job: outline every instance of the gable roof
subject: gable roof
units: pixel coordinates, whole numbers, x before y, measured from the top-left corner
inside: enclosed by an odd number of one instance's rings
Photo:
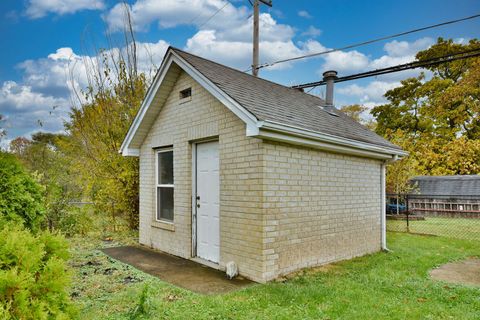
[[[460,198],[465,197],[474,197],[480,198],[480,175],[455,175],[451,176],[420,176],[412,178],[410,181],[417,186],[419,194],[415,193],[411,194],[414,196],[429,196],[456,197]]]
[[[317,132],[327,133],[332,135],[393,148],[399,148],[376,134],[335,108],[328,108],[328,112],[320,107],[325,105],[325,101],[319,97],[257,77],[177,49],[172,49],[204,75],[261,121],[265,120],[293,126]],[[333,112],[336,116],[329,114]]]
[[[122,146],[121,151],[124,155],[138,155],[137,151],[153,122],[152,118],[156,117],[150,105],[159,111],[164,100],[159,97],[157,91],[161,91],[160,83],[165,82],[163,92],[167,92],[169,85],[179,73],[179,68],[184,70],[247,124],[247,135],[299,144],[315,146],[310,143],[316,140],[320,143],[319,147],[333,151],[349,153],[345,148],[353,148],[358,151],[363,150],[363,156],[373,156],[380,153],[384,159],[406,155],[400,148],[382,138],[335,108],[329,107],[324,107],[324,101],[318,97],[263,79],[197,56],[175,48],[170,47],[140,109],[139,113],[133,123]],[[285,141],[286,133],[291,136]],[[149,117],[144,116],[150,111]]]

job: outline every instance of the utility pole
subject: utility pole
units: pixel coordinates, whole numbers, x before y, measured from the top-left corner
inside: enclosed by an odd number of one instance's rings
[[[258,76],[259,54],[259,2],[261,2],[266,5],[271,7],[272,5],[272,1],[270,0],[254,0],[253,5],[253,48],[252,71],[252,75],[254,76]]]

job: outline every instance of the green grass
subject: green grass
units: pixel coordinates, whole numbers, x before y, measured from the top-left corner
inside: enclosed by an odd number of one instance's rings
[[[480,219],[452,218],[427,217],[423,220],[409,221],[409,228],[407,231],[407,225],[405,220],[387,220],[387,229],[391,231],[406,232],[421,234],[427,234],[469,240],[476,240],[480,241]]]
[[[480,257],[480,248],[478,243],[462,240],[397,233],[388,233],[389,253],[379,253],[303,272],[294,278],[282,283],[276,282],[263,285],[258,284],[243,290],[224,295],[212,296],[203,296],[170,285],[128,266],[110,259],[96,249],[107,244],[90,239],[72,239],[73,264],[75,271],[75,284],[72,294],[81,311],[82,319],[382,319],[478,319],[480,314],[480,288],[448,284],[431,280],[428,275],[429,270],[445,263],[474,256]],[[114,242],[107,245],[119,245]]]

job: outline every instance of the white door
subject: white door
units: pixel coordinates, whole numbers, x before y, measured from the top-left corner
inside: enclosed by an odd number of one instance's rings
[[[219,206],[219,165],[218,142],[199,143],[196,147],[196,215],[197,227],[196,231],[197,239],[197,256],[206,260],[217,263],[219,262],[220,247]]]

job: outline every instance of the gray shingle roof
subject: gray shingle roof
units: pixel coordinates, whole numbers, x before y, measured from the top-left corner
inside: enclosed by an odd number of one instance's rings
[[[266,120],[317,132],[396,149],[401,148],[389,142],[355,121],[337,109],[329,107],[329,112],[323,109],[324,101],[318,97],[276,83],[252,76],[243,72],[191,54],[178,49],[171,48],[176,53],[233,99],[261,121]]]
[[[412,178],[411,182],[417,184],[419,193],[423,195],[448,196],[463,197],[476,197],[480,198],[480,175],[455,175],[451,176],[420,176]]]

